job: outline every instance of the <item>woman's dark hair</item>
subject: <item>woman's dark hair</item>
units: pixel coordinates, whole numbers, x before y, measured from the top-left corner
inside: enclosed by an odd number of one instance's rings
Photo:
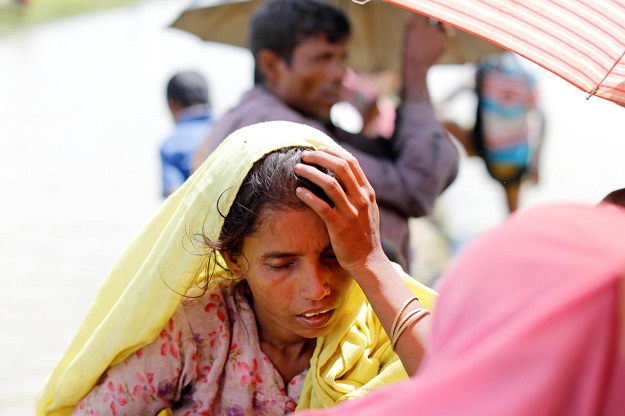
[[[297,187],[305,187],[309,189],[316,195],[332,205],[331,201],[320,187],[305,179],[294,175],[294,165],[301,162],[302,151],[311,149],[299,147],[277,149],[256,162],[244,180],[230,209],[225,218],[219,239],[215,242],[204,241],[210,248],[237,256],[241,255],[244,238],[256,232],[261,225],[257,220],[258,216],[264,207],[270,207],[274,210],[301,209],[307,206],[296,196],[295,191]],[[323,168],[316,166],[320,170],[333,176],[331,172]]]
[[[250,48],[256,62],[258,55],[262,50],[269,49],[290,65],[294,49],[304,40],[321,35],[325,35],[329,43],[337,43],[347,40],[351,32],[350,24],[344,12],[339,8],[325,1],[313,0],[271,0],[259,8],[251,18],[248,42]],[[257,62],[256,63],[254,78],[256,85],[264,83],[264,77]]]

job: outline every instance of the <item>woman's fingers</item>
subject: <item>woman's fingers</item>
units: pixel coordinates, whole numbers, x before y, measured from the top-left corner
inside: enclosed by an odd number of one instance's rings
[[[316,151],[305,152],[302,156],[303,163],[295,164],[295,174],[317,185],[323,190],[335,206],[332,206],[304,187],[298,187],[297,192],[298,197],[308,206],[319,215],[326,225],[337,257],[342,266],[347,269],[363,263],[380,246],[379,237],[379,216],[374,194],[372,189],[357,161],[352,155],[344,151],[332,149],[323,149]],[[332,172],[334,176],[329,175],[320,170],[316,166],[325,168]]]
[[[311,193],[300,191],[300,197],[306,195],[305,202],[319,214],[327,222],[332,220],[339,229],[347,224],[351,226],[356,225],[363,232],[375,232],[379,224],[379,215],[374,192],[355,157],[343,150],[323,148],[316,151],[303,152],[302,163],[295,165],[295,173],[319,186],[334,203],[334,207],[331,207],[322,200]],[[310,164],[323,167],[334,173],[335,178],[326,174]]]
[[[304,152],[302,158],[303,162],[321,166],[333,172],[342,190],[351,202],[358,205],[369,204],[375,201],[374,191],[355,157],[343,149],[320,148],[319,150],[315,151]],[[337,189],[333,190],[329,187],[328,192],[338,191]],[[335,203],[338,205],[342,202],[338,199]],[[333,196],[328,193],[329,198]]]
[[[308,164],[301,163],[294,166],[296,175],[309,181],[320,187],[332,202],[334,206],[331,206],[322,199],[314,195],[310,190],[300,186],[297,190],[299,195],[302,200],[327,222],[335,220],[334,216],[339,212],[345,213],[350,211],[350,204],[347,195],[342,186],[337,179]]]
[[[296,166],[296,173],[318,185],[334,203],[336,208],[346,214],[356,215],[358,211],[366,209],[375,202],[375,195],[356,159],[350,154],[342,150],[328,149],[322,149],[318,151],[304,152],[303,157],[303,163]],[[313,164],[327,169],[334,173],[335,178],[327,175],[309,164]]]
[[[340,182],[343,177],[342,173],[348,174],[354,178],[354,183],[359,186],[370,186],[369,183],[356,158],[344,149],[330,148],[320,148],[316,151],[311,151],[303,153],[303,161],[307,163],[317,164],[330,170],[336,174]]]

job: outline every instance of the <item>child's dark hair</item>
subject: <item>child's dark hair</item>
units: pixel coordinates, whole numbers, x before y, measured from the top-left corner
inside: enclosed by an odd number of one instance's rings
[[[210,105],[208,85],[204,77],[196,71],[185,71],[175,74],[169,81],[166,88],[166,96],[168,100],[176,102],[184,108],[200,104],[205,104]]]

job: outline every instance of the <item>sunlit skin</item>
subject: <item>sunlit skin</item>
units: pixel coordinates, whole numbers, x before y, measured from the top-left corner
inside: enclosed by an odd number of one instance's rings
[[[244,239],[242,255],[237,257],[225,256],[231,271],[237,276],[246,279],[253,295],[253,306],[258,324],[261,347],[287,381],[307,367],[313,351],[316,337],[327,335],[335,326],[346,304],[353,282],[351,276],[341,268],[334,254],[325,224],[311,209],[305,207],[298,210],[275,210],[264,208],[258,218],[261,225],[256,233]],[[315,316],[305,316],[305,314],[324,312]]]
[[[280,60],[278,68],[278,76],[266,86],[287,105],[306,115],[324,122],[329,120],[331,107],[340,100],[341,96],[342,81],[346,73],[345,60],[347,56],[347,49],[346,42],[329,43],[325,35],[307,38],[295,48],[290,63]]]
[[[317,338],[331,333],[342,314],[353,285],[358,284],[371,304],[378,318],[388,334],[400,306],[413,295],[382,249],[379,236],[379,217],[374,193],[356,159],[343,149],[320,148],[316,151],[302,152],[302,163],[295,164],[294,173],[318,185],[334,203],[329,204],[306,188],[298,187],[295,194],[306,205],[300,209],[274,210],[266,206],[258,215],[259,230],[243,240],[242,255],[235,257],[225,252],[224,257],[235,276],[247,280],[253,293],[253,305],[258,324],[261,349],[270,359],[286,383],[309,366]],[[430,331],[428,317],[404,330],[395,348],[408,374],[416,375]],[[311,165],[322,166],[335,174],[329,175]],[[419,307],[419,302],[414,300],[412,308]]]
[[[307,151],[302,153],[302,162],[294,165],[294,170],[297,175],[307,179],[321,187],[334,204],[331,206],[308,190],[301,187],[296,190],[298,197],[325,222],[335,254],[344,270],[346,269],[363,291],[388,334],[399,307],[412,294],[383,251],[379,236],[379,216],[374,193],[356,158],[342,149],[321,148],[316,151]],[[423,348],[429,335],[429,323],[427,317],[405,331],[399,339],[396,350],[409,376],[416,374],[423,352]],[[310,164],[321,166],[333,172],[335,178],[325,174]]]

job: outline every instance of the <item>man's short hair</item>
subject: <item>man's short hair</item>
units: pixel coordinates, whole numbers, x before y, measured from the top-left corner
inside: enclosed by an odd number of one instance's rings
[[[208,85],[204,77],[199,73],[192,71],[186,71],[175,74],[169,81],[167,85],[166,92],[167,100],[176,102],[184,108],[194,105],[201,104],[210,104],[209,99]]]
[[[290,65],[294,49],[304,40],[321,35],[325,35],[329,43],[335,43],[347,40],[350,35],[351,28],[347,17],[343,10],[322,0],[270,0],[259,8],[251,18],[250,25],[248,44],[256,62],[255,75],[255,84],[261,84],[265,81],[258,65],[258,54],[265,49],[271,50],[288,64]]]

